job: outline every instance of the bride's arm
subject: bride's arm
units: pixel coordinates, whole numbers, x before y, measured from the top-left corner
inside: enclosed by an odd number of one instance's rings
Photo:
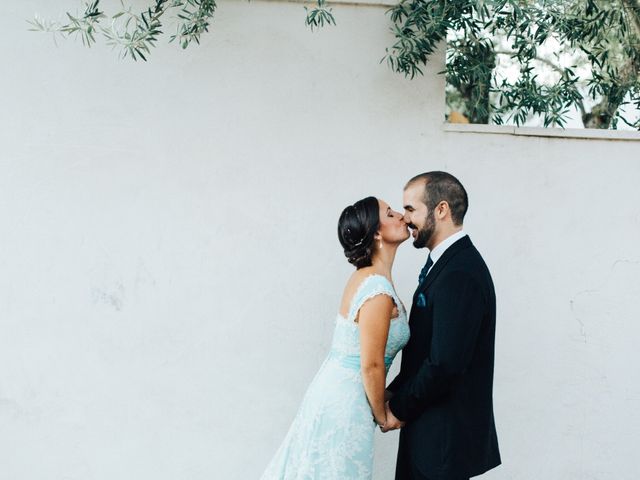
[[[386,422],[385,403],[385,392],[386,374],[384,356],[392,312],[394,307],[393,301],[388,295],[380,294],[366,301],[361,308],[358,317],[358,321],[360,325],[361,361],[361,369],[364,388],[375,419],[378,424],[382,425]]]

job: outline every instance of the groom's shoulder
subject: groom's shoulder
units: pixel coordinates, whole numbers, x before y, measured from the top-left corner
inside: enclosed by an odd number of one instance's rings
[[[452,260],[460,262],[468,261],[474,259],[481,259],[482,257],[469,236],[465,234],[465,236],[456,242],[457,244],[452,245],[454,251],[454,255]]]
[[[489,270],[482,256],[469,237],[467,236],[462,239],[460,247],[456,253],[451,259],[448,266],[453,270],[460,270],[470,272],[476,272],[479,270]]]

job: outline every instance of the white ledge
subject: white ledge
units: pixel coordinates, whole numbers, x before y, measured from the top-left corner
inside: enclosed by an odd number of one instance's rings
[[[572,129],[529,127],[520,127],[500,125],[468,124],[461,124],[443,123],[443,130],[449,132],[467,133],[498,134],[525,136],[562,138],[607,140],[618,141],[640,141],[640,132],[632,131],[589,129]]]

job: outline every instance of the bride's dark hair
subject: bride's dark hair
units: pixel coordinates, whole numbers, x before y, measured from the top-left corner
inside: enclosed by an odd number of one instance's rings
[[[374,197],[370,196],[356,202],[352,205],[345,208],[339,218],[338,225],[338,237],[348,261],[358,269],[372,265],[372,261],[374,238],[375,234],[378,230],[380,223],[378,200]]]

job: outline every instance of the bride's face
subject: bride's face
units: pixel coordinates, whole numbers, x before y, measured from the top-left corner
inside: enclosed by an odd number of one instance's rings
[[[379,214],[380,222],[379,233],[381,238],[384,243],[397,244],[401,243],[410,237],[409,229],[403,218],[403,214],[393,210],[391,208],[387,203],[382,200],[378,200],[379,206]]]

